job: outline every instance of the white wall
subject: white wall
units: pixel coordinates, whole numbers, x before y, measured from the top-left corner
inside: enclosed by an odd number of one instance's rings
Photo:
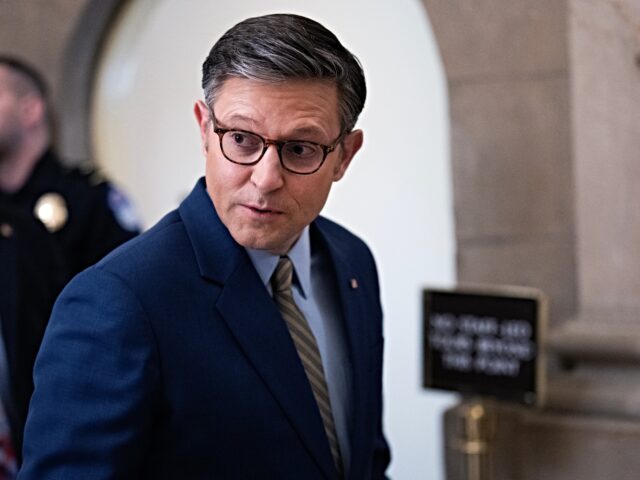
[[[451,183],[449,167],[447,100],[444,75],[426,12],[419,0],[237,0],[233,2],[216,2],[209,0],[137,0],[130,3],[113,32],[100,65],[92,121],[98,162],[129,192],[147,226],[178,204],[205,170],[192,105],[200,96],[200,66],[213,42],[230,26],[248,16],[285,11],[312,16],[329,28],[362,60],[370,92],[359,125],[365,132],[365,145],[354,161],[345,179],[336,184],[324,213],[351,228],[367,240],[377,259],[381,276],[386,337],[385,392],[385,422],[394,457],[390,472],[393,479],[443,479],[441,414],[454,400],[453,395],[421,389],[421,289],[428,285],[451,285],[454,280],[454,246]]]

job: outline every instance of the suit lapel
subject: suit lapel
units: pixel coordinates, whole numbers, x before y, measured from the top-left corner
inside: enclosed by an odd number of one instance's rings
[[[305,373],[285,324],[275,304],[267,292],[244,249],[235,243],[218,217],[201,179],[195,189],[180,207],[180,212],[195,252],[201,275],[207,279],[222,285],[222,291],[217,300],[216,307],[248,359],[280,406],[307,449],[327,478],[335,478],[335,471],[328,443],[317,407]]]

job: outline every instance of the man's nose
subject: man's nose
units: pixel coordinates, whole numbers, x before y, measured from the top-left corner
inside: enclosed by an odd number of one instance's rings
[[[278,149],[275,144],[270,144],[261,159],[253,168],[251,179],[258,189],[263,192],[267,192],[275,190],[281,187],[284,183],[283,172],[279,157]]]

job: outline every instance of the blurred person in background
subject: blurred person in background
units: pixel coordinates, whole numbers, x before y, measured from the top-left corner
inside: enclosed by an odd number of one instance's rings
[[[23,61],[13,57],[0,55],[0,203],[35,216],[53,234],[61,249],[70,273],[75,274],[96,262],[115,247],[138,234],[139,227],[132,208],[126,197],[101,175],[97,170],[90,168],[70,168],[62,165],[52,147],[53,140],[46,85],[39,73]]]
[[[0,480],[10,480],[20,462],[23,430],[30,397],[33,390],[32,369],[55,298],[69,278],[97,261],[112,249],[137,234],[138,227],[126,198],[95,171],[69,168],[61,164],[52,148],[52,131],[45,84],[40,74],[23,61],[13,57],[0,55],[0,368]]]

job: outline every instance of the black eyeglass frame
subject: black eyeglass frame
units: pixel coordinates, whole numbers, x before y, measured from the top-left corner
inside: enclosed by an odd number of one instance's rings
[[[257,164],[263,157],[270,145],[275,145],[278,153],[278,157],[281,165],[286,171],[299,175],[310,175],[316,173],[323,165],[329,153],[333,152],[346,135],[346,132],[341,132],[334,142],[330,145],[326,145],[310,141],[296,140],[288,140],[284,141],[265,138],[257,133],[245,130],[216,127],[217,120],[211,108],[207,105],[210,116],[213,132],[217,134],[219,138],[220,149],[226,159],[235,164],[245,166],[252,166]],[[263,149],[259,157],[254,161],[247,163],[239,162],[228,157],[223,148],[223,136],[229,132],[237,132],[252,135],[260,139],[263,143]],[[313,145],[321,148],[323,152],[323,157],[317,168],[309,172],[299,172],[291,169],[285,165],[282,156],[282,148],[289,143],[301,143]]]

